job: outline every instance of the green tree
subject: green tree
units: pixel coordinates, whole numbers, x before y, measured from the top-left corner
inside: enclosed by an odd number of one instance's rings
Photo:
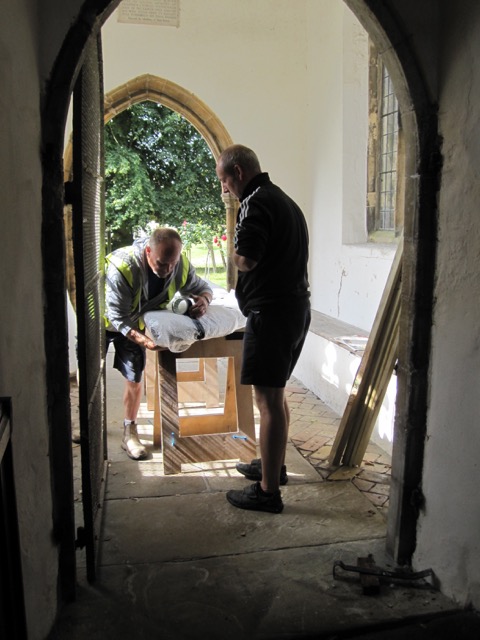
[[[207,249],[205,269],[208,270],[210,260],[214,273],[216,270],[216,266],[214,246],[216,247],[220,254],[222,260],[223,268],[226,269],[226,260],[222,242],[226,241],[227,237],[224,229],[224,225],[220,225],[216,228],[201,222],[195,223],[190,223],[185,219],[179,229],[180,235],[182,239],[184,249],[190,257],[192,247],[200,245]]]
[[[180,228],[185,220],[192,225],[199,224],[212,230],[212,237],[224,224],[225,214],[215,170],[215,161],[204,139],[190,123],[177,113],[161,105],[151,102],[141,102],[124,111],[108,122],[105,128],[106,227],[110,237],[112,248],[130,242],[137,228],[144,229],[151,221]]]

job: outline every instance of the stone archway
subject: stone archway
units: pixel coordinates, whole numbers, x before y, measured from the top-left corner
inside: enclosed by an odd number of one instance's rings
[[[105,97],[105,122],[107,122],[121,111],[139,102],[150,100],[161,104],[179,113],[195,127],[206,141],[214,157],[217,158],[223,149],[234,142],[220,120],[210,108],[196,96],[182,87],[169,80],[148,74],[145,74],[134,79],[109,92]]]
[[[145,74],[129,81],[107,93],[104,98],[105,116],[105,123],[126,109],[140,102],[148,100],[159,103],[179,113],[195,127],[205,140],[215,158],[228,146],[234,142],[220,120],[210,108],[195,95],[172,81],[149,74]],[[65,180],[69,179],[71,172],[71,139],[65,149],[64,160],[64,168]]]
[[[401,105],[406,145],[406,206],[399,378],[397,401],[396,438],[393,455],[391,506],[388,523],[389,549],[398,563],[409,563],[414,550],[422,470],[426,420],[436,238],[436,198],[440,167],[440,159],[436,111],[428,97],[426,85],[417,66],[409,35],[400,21],[396,20],[389,3],[382,0],[344,0],[360,21],[385,59]],[[45,325],[48,329],[45,339],[48,415],[51,433],[61,432],[69,419],[68,386],[68,333],[65,320],[65,293],[63,191],[64,130],[74,78],[81,63],[82,52],[89,36],[99,30],[102,24],[119,4],[120,0],[85,0],[65,39],[51,74],[45,97],[42,119],[43,183],[43,267],[45,287]],[[63,544],[64,564],[71,561],[70,532],[63,532],[60,515],[70,499],[65,490],[63,476],[54,472],[53,486],[56,529]],[[52,468],[69,455],[70,441],[64,439],[52,448]],[[126,93],[108,107],[114,110],[129,99]],[[212,135],[211,149],[220,148],[220,137]],[[141,94],[145,87],[138,93],[138,100],[152,99]],[[200,125],[207,127],[208,118],[200,118]]]
[[[437,195],[441,166],[436,106],[430,101],[426,84],[420,73],[414,53],[408,39],[389,4],[378,0],[344,0],[369,34],[389,70],[399,102],[405,145],[405,217],[401,299],[400,338],[397,374],[398,379],[394,445],[392,455],[392,479],[389,515],[387,525],[387,549],[398,564],[409,564],[415,551],[417,520],[422,498],[421,490],[428,396],[428,387],[436,247],[436,229]]]

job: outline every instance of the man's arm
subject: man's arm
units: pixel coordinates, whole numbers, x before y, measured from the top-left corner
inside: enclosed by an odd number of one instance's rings
[[[106,281],[105,310],[106,316],[115,330],[125,335],[136,325],[131,321],[133,298],[133,293],[132,288],[114,265],[109,264],[106,275]]]
[[[131,312],[133,293],[131,288],[115,266],[110,264],[107,270],[106,279],[106,315],[112,326],[130,340],[135,343],[151,350],[159,350],[160,348],[148,337],[142,332],[133,326],[131,318]]]
[[[239,255],[235,250],[233,256],[233,261],[236,266],[240,271],[247,272],[251,271],[256,267],[258,263],[256,260]]]

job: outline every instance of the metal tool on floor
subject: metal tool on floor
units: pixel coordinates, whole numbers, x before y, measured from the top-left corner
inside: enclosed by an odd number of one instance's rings
[[[357,558],[357,565],[349,565],[339,560],[334,561],[333,568],[333,578],[338,580],[339,576],[337,570],[339,568],[347,572],[354,572],[359,574],[364,595],[374,595],[380,592],[380,579],[398,580],[405,583],[418,580],[429,577],[433,577],[433,570],[429,569],[415,572],[407,569],[399,569],[389,570],[384,568],[378,567],[375,563],[373,555],[371,553],[366,557]],[[428,586],[433,587],[430,583]]]

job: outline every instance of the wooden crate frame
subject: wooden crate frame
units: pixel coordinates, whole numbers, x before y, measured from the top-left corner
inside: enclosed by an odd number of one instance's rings
[[[150,354],[146,377],[147,404],[153,400],[154,420],[154,446],[162,448],[165,475],[180,473],[182,464],[235,459],[249,461],[256,456],[256,438],[251,385],[240,385],[243,332],[236,332],[227,336],[197,342],[184,352],[174,353],[168,350],[152,352],[155,363],[152,371]],[[227,367],[224,405],[222,410],[213,408],[211,402],[212,394],[208,395],[207,386],[211,389],[213,380],[219,383],[215,365],[211,366],[209,360],[227,357]],[[203,414],[179,416],[179,388],[189,384],[187,395],[189,399],[195,399],[195,383],[200,393],[206,394],[203,399],[207,405]],[[177,372],[177,361],[183,358],[199,358],[198,370],[191,372]],[[210,380],[204,376],[210,370]]]

